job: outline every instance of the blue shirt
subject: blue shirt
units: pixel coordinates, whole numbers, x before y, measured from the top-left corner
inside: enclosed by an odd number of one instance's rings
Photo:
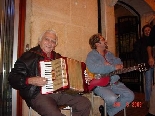
[[[114,56],[114,54],[109,51],[106,51],[108,52],[104,55],[106,56],[104,57],[100,54],[94,49],[88,53],[86,60],[86,65],[90,72],[97,74],[104,74],[109,73],[115,70],[115,65],[118,64],[123,64],[120,58]],[[110,77],[111,79],[111,83],[114,83],[120,79],[121,78],[117,75],[112,76]],[[105,65],[105,62],[109,62],[111,64],[109,65]]]

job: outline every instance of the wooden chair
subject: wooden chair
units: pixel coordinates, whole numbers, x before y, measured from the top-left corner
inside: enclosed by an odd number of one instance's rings
[[[98,96],[92,92],[91,94],[91,98],[92,108],[92,116],[94,116],[94,110],[93,112],[94,106],[94,98],[97,97],[101,97],[99,96]],[[106,106],[106,102],[104,100],[104,116],[107,116],[107,111],[106,108],[107,110]],[[126,108],[124,108],[124,116],[126,116]],[[118,97],[119,99],[119,94]]]
[[[70,110],[70,116],[72,116],[72,107],[68,106],[60,106],[59,108],[62,110]],[[29,106],[29,111],[28,116],[32,116],[32,110],[34,110],[30,107]]]

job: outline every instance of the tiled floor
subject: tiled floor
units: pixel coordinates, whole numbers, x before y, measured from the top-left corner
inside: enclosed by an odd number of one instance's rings
[[[135,92],[135,98],[133,102],[126,108],[126,113],[127,115],[125,116],[145,116],[146,115],[148,111],[147,104],[145,101],[145,98],[144,93],[141,93]],[[116,116],[124,116],[123,113],[123,111],[119,112]]]

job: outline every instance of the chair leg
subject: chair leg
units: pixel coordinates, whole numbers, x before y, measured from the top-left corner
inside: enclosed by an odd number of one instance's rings
[[[124,116],[126,116],[126,108],[124,108]]]
[[[104,116],[107,116],[107,112],[106,103],[104,100]]]
[[[94,93],[92,91],[91,95],[91,99],[92,109],[91,116],[95,115],[94,114],[93,110],[94,108]],[[107,108],[105,100],[104,103],[104,116],[107,116]],[[126,116],[126,106],[124,109],[124,116]],[[118,95],[118,99],[120,96],[121,95]]]
[[[93,112],[94,106],[94,93],[92,91],[91,95],[91,99],[92,109],[91,116],[95,115],[94,114],[94,110]],[[104,100],[104,116],[107,116],[106,103]]]
[[[72,107],[70,107],[70,116],[72,116]]]
[[[104,104],[104,116],[107,116],[106,103],[105,101]],[[124,108],[124,116],[126,116],[126,108]]]
[[[31,116],[31,113],[32,109],[33,108],[29,107],[29,111],[28,116]]]
[[[91,96],[91,101],[92,105],[91,116],[95,115],[93,114],[94,112],[93,113],[94,105],[94,93],[92,91]]]

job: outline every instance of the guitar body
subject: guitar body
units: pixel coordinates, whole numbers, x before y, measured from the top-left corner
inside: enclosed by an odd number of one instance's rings
[[[97,86],[107,86],[108,85],[110,81],[110,77],[108,76],[106,77],[102,77],[98,79],[95,79],[95,78],[91,80],[88,87],[89,91],[91,91]]]
[[[91,91],[96,87],[99,86],[107,86],[108,85],[110,81],[110,77],[117,74],[120,74],[133,71],[135,70],[139,70],[140,72],[145,71],[147,71],[148,68],[147,68],[145,63],[140,63],[142,64],[139,64],[136,66],[125,68],[117,70],[114,71],[106,74],[100,74],[100,78],[98,79],[95,78],[95,75],[97,75],[92,73],[87,69],[89,68],[86,68],[86,72],[90,78],[91,76],[92,78],[92,79],[89,84],[88,86],[88,90]]]

